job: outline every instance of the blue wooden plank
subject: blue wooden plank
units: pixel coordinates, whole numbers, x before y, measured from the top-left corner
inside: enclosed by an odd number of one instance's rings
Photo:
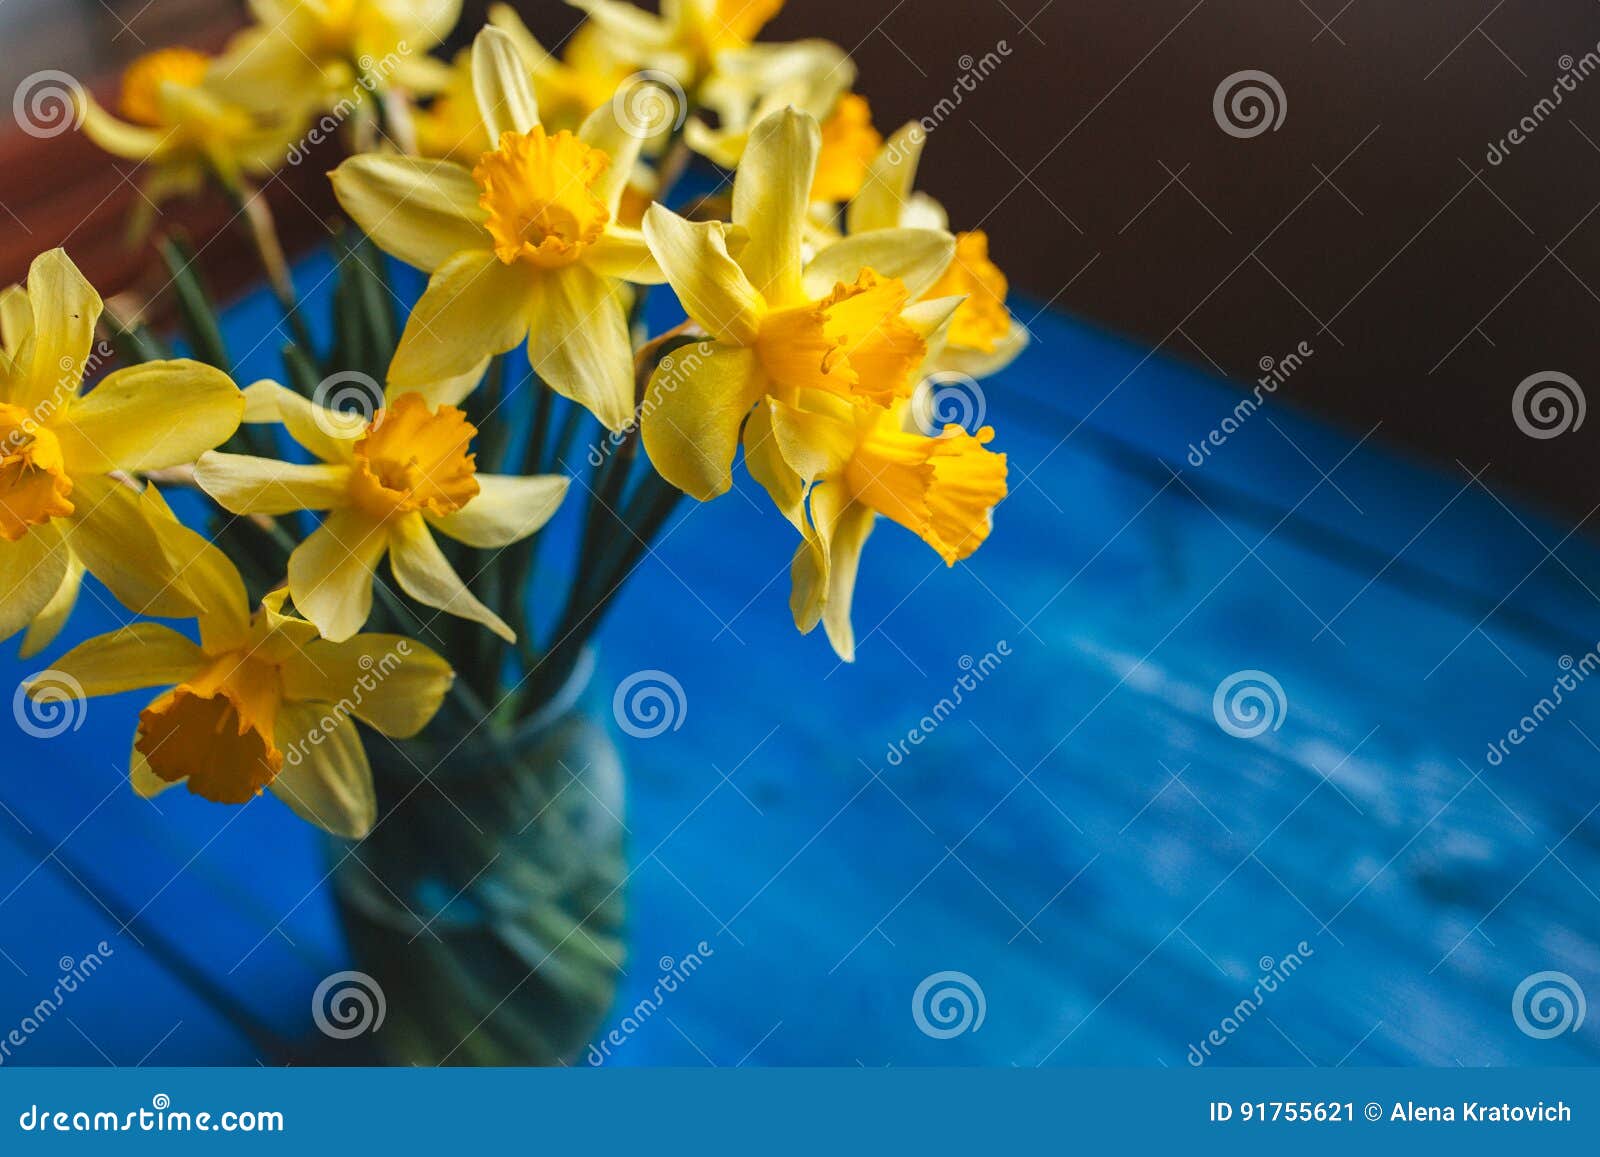
[[[1519,979],[1549,968],[1600,981],[1593,806],[1600,799],[1591,736],[1600,742],[1600,688],[1583,688],[1502,767],[1483,754],[1600,635],[1594,547],[1554,523],[1499,503],[1458,472],[1423,467],[1291,412],[1286,388],[1197,469],[1185,451],[1232,410],[1238,393],[1191,369],[1047,313],[1024,360],[984,389],[1015,484],[987,547],[951,570],[907,534],[885,525],[870,542],[857,601],[860,661],[842,669],[821,639],[796,637],[785,606],[792,533],[747,480],[713,506],[684,508],[615,608],[600,641],[602,689],[645,667],[671,671],[688,696],[685,725],[654,740],[619,739],[630,771],[630,963],[616,1022],[652,990],[660,964],[709,945],[708,963],[615,1051],[611,1063],[1102,1063],[1175,1065],[1252,990],[1262,959],[1310,946],[1305,967],[1216,1052],[1216,1063],[1594,1063],[1593,1033],[1537,1041],[1516,1031],[1508,1002]],[[346,959],[331,913],[322,842],[269,799],[235,812],[165,795],[156,811],[113,789],[140,697],[94,702],[81,730],[43,744],[10,735],[3,800],[22,822],[96,873],[92,885],[123,918],[171,938],[182,959],[145,1001],[153,1010],[212,1007],[180,993],[183,975],[213,978],[248,1015],[306,1041],[310,987]],[[1211,695],[1224,676],[1249,667],[1271,672],[1288,695],[1283,727],[1251,741],[1223,733],[1212,716]],[[927,974],[969,972],[988,997],[984,1028],[950,1041],[927,1038],[911,1018],[911,993]],[[275,374],[279,331],[264,293],[228,311],[244,378]],[[1002,639],[1010,653],[924,743],[891,760],[890,749]],[[91,926],[81,888],[50,862],[0,910],[0,942],[35,944],[19,904],[44,882],[77,895],[76,918]],[[261,1050],[241,1033],[163,1044],[165,1059],[251,1062]],[[297,269],[318,320],[330,263],[319,255]],[[61,648],[121,618],[90,600]],[[31,1005],[29,986],[0,965],[0,1012]],[[16,855],[0,892],[42,860]],[[85,1007],[91,1035],[119,1014]],[[49,661],[3,664],[9,681]],[[551,533],[571,537],[571,511]]]

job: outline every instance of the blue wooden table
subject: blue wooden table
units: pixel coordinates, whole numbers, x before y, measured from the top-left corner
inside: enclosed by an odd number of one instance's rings
[[[1323,427],[1273,398],[1196,468],[1188,451],[1234,411],[1238,389],[1072,319],[1040,312],[1029,351],[984,391],[1013,482],[987,547],[955,569],[886,524],[869,543],[857,598],[858,663],[840,667],[821,638],[795,635],[786,606],[792,533],[748,480],[712,506],[683,506],[603,629],[596,682],[604,693],[638,669],[664,669],[685,688],[683,726],[651,739],[618,738],[629,772],[629,961],[619,1011],[652,990],[661,967],[707,945],[704,966],[612,1052],[612,1064],[1185,1065],[1208,1039],[1206,1064],[1591,1064],[1600,1058],[1600,1023],[1540,1039],[1518,1028],[1512,994],[1527,976],[1557,970],[1600,999],[1600,680],[1579,686],[1496,765],[1485,756],[1600,640],[1600,554],[1588,538],[1480,485],[1477,463],[1423,467],[1381,445],[1381,434]],[[43,740],[6,727],[0,787],[0,1038],[24,1024],[4,1064],[246,1064],[316,1056],[311,991],[349,961],[329,899],[323,842],[270,797],[227,810],[173,792],[146,803],[125,789],[125,754],[142,695],[92,701],[78,729]],[[919,1029],[912,994],[937,972],[962,972],[983,995],[982,1026],[944,1039]],[[1266,673],[1282,690],[1272,729],[1244,738],[1219,726],[1213,696],[1236,672]],[[236,305],[226,319],[243,378],[277,374],[274,314],[264,295]],[[127,616],[96,588],[57,647],[35,661],[0,660],[4,688]],[[61,970],[99,950],[106,963],[40,1019]],[[296,271],[314,303],[327,295],[327,260],[317,256]],[[985,675],[949,714],[936,706],[975,668]]]

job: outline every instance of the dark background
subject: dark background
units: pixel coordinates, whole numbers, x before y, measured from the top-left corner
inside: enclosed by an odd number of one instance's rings
[[[1600,4],[1590,0],[1437,0],[1404,6],[1371,0],[1150,0],[1112,5],[1071,0],[792,0],[767,37],[829,36],[852,51],[881,129],[930,114],[964,72],[963,57],[980,58],[1004,42],[1011,55],[931,134],[921,185],[947,203],[956,227],[982,227],[1018,290],[1244,381],[1303,341],[1315,351],[1271,404],[1312,408],[1353,430],[1479,471],[1487,481],[1583,518],[1600,498],[1588,468],[1594,423],[1550,441],[1527,438],[1511,420],[1511,393],[1530,374],[1557,369],[1590,388],[1597,380],[1592,334],[1600,317],[1600,73],[1584,82],[1499,166],[1484,157],[1553,87],[1563,55],[1580,58],[1600,41]],[[61,4],[11,0],[0,21],[32,21],[26,60],[7,34],[6,87],[39,62],[38,46],[59,43],[63,67],[109,73],[119,57],[181,37],[205,43],[236,6],[187,0]],[[1222,79],[1244,68],[1269,72],[1284,88],[1287,112],[1279,129],[1245,140],[1224,134],[1213,117],[1212,97]],[[517,4],[549,46],[559,43],[577,15],[553,0]],[[41,184],[40,171],[12,169],[0,192],[10,211]],[[1117,384],[1082,382],[1070,404],[1086,413]],[[27,235],[33,251],[57,240],[45,227]]]

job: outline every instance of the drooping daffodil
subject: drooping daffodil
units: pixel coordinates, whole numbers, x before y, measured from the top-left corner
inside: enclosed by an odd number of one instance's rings
[[[91,573],[131,610],[161,616],[192,614],[192,603],[179,572],[160,547],[141,502],[136,473],[184,464],[227,440],[238,427],[245,404],[240,391],[222,371],[190,360],[154,361],[113,371],[84,395],[80,383],[105,354],[96,352],[94,333],[103,302],[62,249],[54,249],[33,260],[26,285],[0,289],[0,640],[31,624],[23,649],[31,655],[54,638],[76,602],[84,572]]]
[[[676,77],[686,88],[694,88],[714,72],[724,54],[747,47],[783,7],[783,0],[663,0],[659,15],[620,0],[567,0],[588,15],[593,24],[605,32],[613,53],[640,68],[664,71]]]
[[[1028,344],[1028,330],[1007,309],[1008,278],[989,258],[987,235],[981,230],[957,233],[954,255],[927,296],[961,295],[965,299],[952,319],[942,353],[928,368],[929,372],[948,371],[975,378],[991,375],[1008,365]],[[946,210],[932,197],[914,190],[915,175],[928,132],[918,122],[910,122],[893,135],[871,162],[858,190],[846,208],[846,229],[851,235],[900,226],[948,228]]]
[[[123,73],[117,109],[121,117],[114,116],[81,90],[76,95],[84,133],[100,147],[113,155],[148,166],[141,188],[143,196],[135,207],[135,236],[147,233],[154,207],[173,196],[198,194],[210,176],[229,189],[238,191],[247,179],[266,176],[284,164],[304,119],[286,110],[275,118],[258,115],[231,100],[209,80],[213,60],[204,54],[187,48],[167,48],[138,57]]]
[[[807,390],[791,401],[772,399],[753,413],[745,439],[747,467],[804,538],[793,559],[791,608],[798,629],[808,633],[820,620],[838,656],[853,661],[855,646],[851,607],[861,551],[880,514],[924,538],[949,567],[970,555],[989,537],[992,510],[1007,494],[1007,458],[986,448],[995,433],[987,425],[972,433],[953,423],[933,437],[910,428],[908,399],[885,406],[850,401],[825,391]]]
[[[473,547],[496,550],[539,530],[560,505],[570,480],[564,476],[511,476],[480,473],[469,445],[476,432],[457,405],[477,382],[479,371],[420,390],[390,386],[382,406],[369,421],[358,414],[326,407],[272,382],[258,382],[247,389],[246,423],[281,423],[295,441],[319,460],[311,465],[247,455],[208,453],[196,463],[196,482],[225,509],[237,514],[281,515],[303,510],[328,512],[319,527],[292,551],[287,568],[288,590],[295,607],[328,639],[343,642],[362,628],[371,610],[376,567],[386,555],[398,585],[420,604],[479,622],[510,642],[516,639],[510,627],[470,592],[433,537],[434,530]]]
[[[954,239],[940,230],[894,228],[859,234],[821,249],[807,264],[802,261],[803,236],[821,136],[816,120],[801,111],[786,108],[755,126],[733,184],[732,224],[689,221],[658,204],[648,209],[643,230],[689,317],[710,336],[675,353],[671,368],[653,375],[642,408],[642,439],[654,466],[668,481],[703,501],[727,491],[741,427],[751,408],[764,398],[793,402],[799,390],[817,390],[881,406],[911,397],[932,339],[956,309],[959,299],[933,299],[915,304],[949,263]]]
[[[545,131],[526,70],[510,36],[491,26],[479,32],[473,47],[473,80],[480,113],[495,148],[482,154],[472,169],[451,162],[372,154],[348,159],[331,174],[339,202],[375,243],[393,256],[432,274],[426,290],[411,313],[389,371],[391,386],[415,387],[464,374],[487,358],[527,341],[530,364],[552,389],[584,406],[613,431],[627,426],[634,412],[634,360],[626,319],[626,282],[653,283],[662,278],[640,232],[617,224],[618,205],[642,141],[605,106],[591,114],[577,134]]]
[[[243,804],[268,788],[302,817],[348,839],[364,837],[376,820],[376,803],[370,768],[355,719],[392,739],[418,733],[436,713],[454,677],[447,662],[418,641],[395,635],[361,634],[340,643],[321,639],[313,625],[284,611],[284,590],[270,593],[253,615],[238,572],[219,549],[169,518],[164,538],[169,552],[181,560],[199,604],[199,642],[158,623],[138,622],[75,646],[29,687],[34,695],[44,695],[63,675],[75,681],[89,697],[151,687],[170,687],[141,711],[130,757],[130,783],[146,799],[181,782],[193,793],[217,803]]]
[[[254,23],[232,36],[221,55],[213,75],[236,99],[259,112],[292,107],[329,108],[342,101],[359,103],[367,93],[399,88],[415,92],[433,92],[444,80],[446,67],[427,53],[447,36],[460,17],[461,0],[249,0]]]

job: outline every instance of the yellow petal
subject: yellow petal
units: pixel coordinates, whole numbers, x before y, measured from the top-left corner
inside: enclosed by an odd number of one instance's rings
[[[284,765],[269,786],[273,793],[303,819],[335,835],[350,839],[363,839],[377,820],[377,802],[369,763],[354,723],[321,703],[285,702],[278,712],[273,743],[284,753]]]
[[[912,196],[917,169],[927,132],[918,121],[910,121],[897,131],[871,161],[862,186],[849,203],[846,213],[847,230],[852,235],[877,230],[894,228],[904,224],[902,217],[906,204]]]
[[[214,654],[244,646],[250,633],[250,603],[242,579],[232,561],[214,544],[178,521],[154,485],[147,485],[140,497],[148,521],[199,612],[197,618],[203,648]]]
[[[815,118],[791,108],[774,113],[755,126],[734,180],[732,222],[749,230],[750,238],[738,261],[757,290],[773,308],[790,304],[801,298],[801,245],[821,134]]]
[[[477,204],[481,191],[467,169],[455,163],[388,154],[364,154],[346,160],[331,173],[333,188],[342,208],[382,250],[406,263],[431,273],[458,252],[485,247],[488,235],[484,227],[485,211]]]
[[[289,655],[281,666],[286,697],[291,700],[311,700],[334,705],[342,714],[350,714],[384,734],[399,739],[415,735],[434,717],[455,676],[450,666],[441,656],[415,640],[396,635],[362,633],[340,644],[320,639]]]
[[[128,160],[143,162],[159,159],[163,154],[171,151],[176,135],[173,130],[132,124],[114,117],[85,93],[79,93],[77,100],[81,128],[85,135],[104,151]]]
[[[436,269],[410,316],[388,374],[393,387],[418,390],[471,372],[481,361],[519,345],[528,332],[528,318],[535,282],[526,263],[509,266],[499,261],[490,249],[460,253]]]
[[[32,313],[32,362],[13,389],[10,401],[30,409],[45,401],[63,410],[77,393],[94,341],[94,330],[102,309],[102,300],[62,249],[57,248],[36,256],[29,269],[27,291]]]
[[[750,345],[755,341],[766,303],[727,249],[727,226],[720,222],[693,223],[659,204],[654,204],[646,211],[643,233],[686,313],[716,338],[737,345]]]
[[[236,514],[282,515],[302,510],[323,511],[346,505],[352,467],[342,464],[295,464],[267,458],[209,451],[196,462],[195,477],[200,488],[227,510]]]
[[[532,476],[508,476],[476,474],[479,491],[463,507],[449,514],[428,517],[428,522],[443,534],[477,548],[494,549],[508,545],[540,529],[555,512],[566,494],[571,479],[560,475]]]
[[[642,439],[651,462],[666,481],[704,502],[727,491],[731,485],[731,467],[738,443],[740,426],[747,412],[766,389],[755,351],[702,342],[678,349],[664,359],[651,380],[642,411]]]
[[[1029,344],[1030,336],[1024,325],[1013,317],[1009,329],[990,352],[947,343],[930,361],[927,368],[929,372],[948,371],[974,378],[983,378],[998,372],[1011,363]]]
[[[578,130],[578,137],[589,145],[602,151],[610,158],[610,165],[590,186],[592,192],[602,201],[612,218],[616,217],[619,203],[630,177],[644,141],[634,125],[624,123],[617,113],[618,102],[625,99],[627,88],[651,82],[629,78],[611,101],[607,101],[590,113]],[[662,127],[671,128],[671,112]]]
[[[120,602],[134,612],[161,617],[186,617],[198,611],[174,564],[148,519],[148,512],[138,491],[107,476],[85,475],[76,478],[72,498],[76,510],[61,520],[66,543],[93,576],[100,580]]]
[[[450,406],[459,407],[463,400],[471,394],[481,381],[490,359],[486,358],[462,374],[417,385],[396,386],[392,384],[385,392],[384,404],[389,405],[402,393],[418,393],[429,407]]]
[[[370,615],[375,568],[390,544],[386,527],[356,510],[343,509],[331,512],[320,527],[295,549],[288,560],[288,588],[296,609],[326,638],[341,642],[359,631]]]
[[[806,267],[804,277],[805,290],[811,297],[822,297],[839,283],[852,284],[863,269],[871,269],[882,278],[896,278],[905,283],[910,298],[917,298],[936,282],[955,256],[955,238],[941,231],[899,228],[863,233],[846,238],[821,250]]]
[[[252,384],[243,391],[246,402],[243,422],[254,424],[277,423],[284,425],[293,440],[325,463],[348,463],[351,459],[354,445],[365,433],[370,417],[353,411],[342,411],[319,405],[302,395],[268,379]]]
[[[30,658],[49,646],[54,641],[75,607],[80,592],[84,569],[81,562],[69,552],[62,552],[67,554],[67,569],[54,595],[32,620],[19,648],[19,658]]]
[[[609,225],[598,239],[584,250],[582,260],[591,269],[604,276],[642,284],[662,284],[667,277],[658,264],[641,231],[617,225]]]
[[[9,285],[0,290],[0,347],[13,359],[19,354],[25,341],[32,336],[33,328],[32,310],[27,293],[21,285]]]
[[[70,474],[79,469],[102,473],[112,470],[141,471],[189,463],[232,436],[244,415],[245,399],[228,376],[211,366],[188,360],[152,361],[115,371],[69,409],[64,422],[51,425],[60,438]]]
[[[607,428],[616,432],[632,423],[634,410],[634,357],[619,285],[580,264],[541,272],[530,318],[529,357],[533,368],[553,390],[587,408]]]
[[[69,568],[68,553],[56,528],[47,524],[31,530],[16,541],[0,540],[0,640],[7,639],[25,627],[46,608],[61,585]]]
[[[745,464],[752,477],[764,488],[785,518],[804,536],[809,537],[812,531],[806,516],[805,503],[807,481],[798,474],[782,454],[772,427],[771,411],[773,398],[759,402],[752,411],[744,431]]]
[[[861,551],[875,524],[874,512],[852,499],[844,486],[825,482],[812,489],[811,510],[817,532],[815,545],[802,545],[794,560],[791,606],[802,632],[810,629],[803,619],[814,625],[818,609],[830,643],[841,660],[853,662],[855,645],[851,610]]]
[[[137,622],[112,632],[98,636],[76,646],[54,662],[53,669],[69,676],[78,682],[87,696],[108,695],[134,689],[174,685],[190,679],[208,663],[208,657],[194,642],[170,628],[152,622]]]
[[[482,29],[475,38],[472,49],[472,68],[474,91],[491,142],[498,142],[503,132],[526,133],[539,123],[539,115],[527,67],[518,52],[515,41],[501,29],[490,26]]]
[[[422,517],[415,513],[395,520],[389,561],[395,578],[405,592],[420,603],[460,617],[481,623],[507,642],[515,642],[516,635],[503,620],[471,594],[443,554]]]
[[[142,798],[149,799],[184,781],[170,781],[162,778],[151,769],[146,756],[135,747],[130,751],[130,786],[135,793]]]

